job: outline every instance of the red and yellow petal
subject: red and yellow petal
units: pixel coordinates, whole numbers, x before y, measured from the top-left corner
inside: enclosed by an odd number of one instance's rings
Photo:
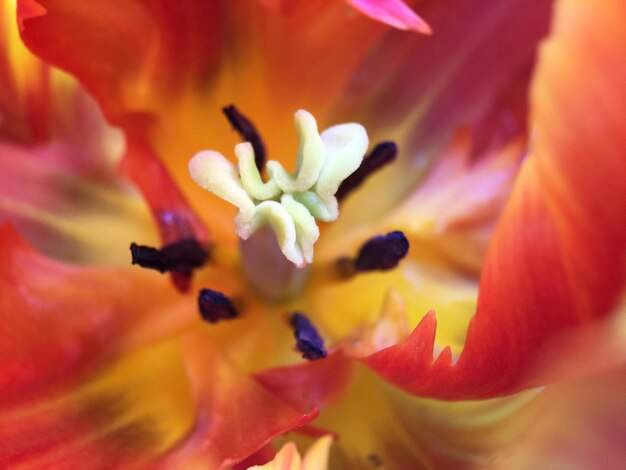
[[[180,295],[161,275],[131,268],[93,269],[65,265],[39,254],[5,224],[0,230],[0,359],[3,365],[0,375],[0,467],[39,466],[79,468],[89,465],[95,468],[109,468],[116,465],[131,468],[180,462],[219,466],[232,464],[255,452],[276,436],[304,424],[316,415],[315,407],[294,407],[232,367],[202,330],[193,296]],[[179,335],[188,328],[196,329],[179,340]],[[251,433],[240,433],[241,428],[254,429]]]
[[[573,329],[610,313],[624,285],[624,263],[626,240],[624,204],[624,153],[626,141],[621,128],[626,119],[620,97],[626,77],[626,67],[620,59],[626,43],[626,36],[617,19],[624,16],[626,7],[619,1],[606,2],[599,8],[566,0],[558,5],[553,36],[543,49],[532,92],[534,137],[531,154],[524,164],[507,207],[492,240],[483,269],[477,312],[471,323],[463,353],[454,366],[446,357],[434,362],[428,348],[432,345],[435,326],[434,315],[426,317],[406,342],[378,353],[365,361],[394,383],[413,393],[448,398],[476,398],[506,394],[538,383],[531,375],[532,368],[549,358],[546,353],[549,344]],[[419,359],[410,358],[415,351],[419,351]],[[584,45],[579,44],[581,36],[586,38]]]
[[[0,341],[2,368],[1,379],[2,389],[0,401],[5,404],[23,402],[44,391],[50,393],[94,373],[103,362],[109,361],[130,349],[172,334],[196,319],[194,299],[178,295],[163,277],[134,268],[83,268],[63,264],[39,254],[9,226],[5,224],[0,228],[0,251],[3,262],[0,268],[0,294],[2,342]]]

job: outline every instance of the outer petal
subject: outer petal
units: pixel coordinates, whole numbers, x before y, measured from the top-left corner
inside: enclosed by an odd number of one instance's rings
[[[545,359],[546,346],[569,330],[610,312],[624,284],[624,260],[626,247],[625,204],[626,187],[624,183],[626,139],[622,129],[626,114],[621,103],[626,100],[622,83],[626,83],[626,65],[621,57],[626,44],[626,35],[618,19],[626,16],[626,5],[618,0],[603,3],[601,7],[565,0],[558,5],[554,37],[546,44],[533,88],[533,113],[536,135],[531,155],[524,165],[505,213],[491,243],[482,277],[477,313],[470,326],[464,351],[455,367],[445,357],[433,363],[429,351],[435,326],[434,315],[427,316],[406,342],[374,355],[365,362],[398,385],[414,393],[449,398],[494,396],[518,390],[537,382],[529,374],[533,366]],[[410,358],[417,348],[418,358]],[[581,46],[580,37],[587,38]]]

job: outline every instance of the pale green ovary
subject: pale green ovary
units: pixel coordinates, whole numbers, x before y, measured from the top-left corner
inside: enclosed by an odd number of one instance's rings
[[[216,151],[203,151],[194,156],[189,163],[190,174],[197,184],[237,207],[239,211],[235,219],[235,229],[238,236],[245,240],[262,227],[271,226],[284,256],[296,265],[302,267],[313,261],[313,246],[320,234],[315,219],[327,222],[336,220],[339,214],[338,203],[334,195],[342,181],[355,171],[361,163],[369,142],[365,129],[359,124],[351,123],[334,126],[319,134],[315,119],[308,111],[300,110],[295,113],[295,121],[300,140],[296,175],[288,174],[278,161],[267,162],[268,181],[264,183],[254,161],[254,151],[250,143],[246,142],[237,145],[234,150],[238,160],[238,168]]]

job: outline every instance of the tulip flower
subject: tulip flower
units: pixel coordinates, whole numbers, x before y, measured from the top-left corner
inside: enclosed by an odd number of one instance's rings
[[[620,467],[624,460],[624,283],[626,252],[626,119],[625,2],[478,0],[403,2],[399,0],[175,0],[137,1],[3,0],[0,19],[0,468],[439,468],[527,468],[534,465]]]

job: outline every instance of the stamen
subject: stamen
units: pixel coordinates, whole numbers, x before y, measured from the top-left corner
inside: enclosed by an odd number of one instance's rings
[[[366,156],[358,169],[352,174],[346,178],[340,186],[335,195],[338,201],[342,200],[350,193],[360,186],[365,180],[379,169],[395,160],[397,156],[398,150],[394,142],[387,141],[380,143]]]
[[[222,293],[209,289],[203,289],[199,291],[198,300],[198,305],[200,313],[203,319],[208,322],[215,323],[221,320],[230,320],[236,318],[239,314],[230,299]]]
[[[234,105],[230,105],[221,109],[230,123],[243,139],[251,144],[254,152],[256,166],[259,172],[261,172],[265,164],[265,147],[261,138],[255,127],[249,119],[242,114],[240,112]]]
[[[383,271],[392,269],[396,267],[401,259],[407,255],[409,250],[409,243],[404,234],[400,231],[394,231],[385,235],[377,236],[366,242],[361,248],[354,262],[354,266],[357,272],[377,270]]]
[[[325,349],[323,340],[315,328],[307,317],[301,313],[296,312],[292,316],[290,322],[294,329],[294,335],[297,341],[296,346],[298,350],[302,353],[302,357],[308,360],[315,360],[327,357],[327,353]]]
[[[336,220],[339,216],[338,203],[335,195],[342,181],[359,168],[369,142],[365,129],[360,124],[350,123],[333,126],[319,134],[315,118],[303,109],[295,112],[295,122],[300,138],[297,168],[295,174],[288,173],[278,161],[267,162],[268,181],[263,182],[257,168],[251,163],[254,151],[249,142],[239,143],[234,149],[239,162],[238,168],[217,152],[208,150],[199,153],[192,158],[189,164],[190,174],[197,184],[237,207],[239,211],[235,219],[235,229],[238,236],[245,241],[261,228],[272,227],[283,255],[296,266],[303,267],[313,261],[313,246],[320,235],[316,220],[328,222]]]
[[[148,246],[138,245],[133,242],[130,246],[133,266],[136,264],[142,267],[156,270],[162,273],[169,271],[181,273],[189,273],[194,269],[202,267],[210,256],[195,238],[189,238],[166,245],[161,250]]]
[[[403,258],[408,254],[409,248],[409,243],[404,234],[400,231],[394,231],[387,234],[374,237],[362,245],[355,259],[351,259],[348,257],[343,257],[337,260],[335,264],[335,269],[342,278],[350,278],[359,272],[376,271],[383,271],[390,270],[396,267]]]

